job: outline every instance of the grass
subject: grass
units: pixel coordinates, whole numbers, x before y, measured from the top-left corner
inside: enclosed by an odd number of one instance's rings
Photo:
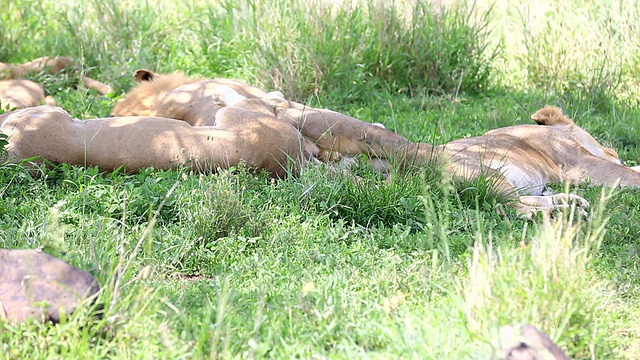
[[[305,170],[299,177],[273,181],[240,168],[211,175],[146,169],[134,175],[61,165],[33,177],[20,166],[2,165],[0,172],[0,246],[4,248],[40,248],[94,274],[103,286],[98,302],[105,310],[103,318],[91,317],[92,307],[82,308],[62,324],[0,324],[0,358],[434,358],[471,359],[495,357],[499,326],[527,322],[547,332],[572,358],[638,358],[640,287],[638,272],[638,189],[609,190],[584,186],[571,188],[593,204],[588,222],[566,212],[555,219],[522,220],[488,192],[488,179],[457,185],[443,180],[436,170],[427,168],[385,179],[361,165],[350,176],[320,167]],[[85,73],[116,88],[112,97],[69,86],[79,74],[31,75],[76,118],[106,117],[117,100],[133,85],[131,74],[138,67],[163,72],[181,70],[193,75],[234,77],[268,89],[280,88],[290,97],[384,125],[416,141],[439,143],[482,133],[492,128],[530,122],[529,115],[545,104],[557,105],[605,145],[617,150],[625,164],[638,165],[638,52],[636,1],[515,4],[507,2],[381,2],[376,5],[318,1],[162,2],[115,1],[61,2],[6,1],[0,16],[0,62],[22,62],[44,55],[67,55],[79,59]]]

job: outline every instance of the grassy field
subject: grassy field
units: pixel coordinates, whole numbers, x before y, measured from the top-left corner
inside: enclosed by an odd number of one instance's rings
[[[148,169],[133,175],[62,166],[34,178],[17,165],[0,166],[0,248],[40,248],[96,275],[103,288],[98,301],[106,311],[101,319],[90,316],[91,308],[80,310],[61,324],[0,324],[0,358],[135,358],[369,358],[482,359],[495,357],[499,326],[527,322],[548,333],[572,359],[640,358],[639,200],[640,190],[571,187],[593,204],[588,220],[562,212],[553,220],[524,221],[488,193],[486,183],[450,184],[429,168],[409,174],[392,174],[389,181],[363,167],[348,175],[311,167],[298,177],[274,181],[241,168],[213,175]],[[458,3],[447,1],[422,2],[276,1],[62,1],[0,0],[0,62],[24,62],[43,55],[66,55],[78,59],[86,74],[114,86],[113,97],[69,86],[78,74],[34,75],[73,117],[86,119],[108,116],[116,101],[133,86],[132,71],[142,67],[160,72],[183,71],[195,76],[237,78],[267,89],[281,89],[289,98],[340,111],[369,122],[379,122],[413,140],[437,143],[480,134],[495,127],[532,122],[529,115],[546,104],[557,105],[602,143],[617,150],[626,165],[638,165],[640,136],[640,4],[636,1],[539,1],[534,5],[505,0]]]

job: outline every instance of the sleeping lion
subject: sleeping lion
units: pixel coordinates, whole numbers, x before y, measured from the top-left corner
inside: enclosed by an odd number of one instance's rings
[[[312,162],[332,160],[336,157],[367,154],[377,169],[386,170],[393,161],[403,168],[414,166],[440,166],[446,174],[458,179],[474,180],[481,176],[491,176],[496,192],[510,200],[517,211],[529,217],[538,211],[547,212],[575,203],[582,209],[588,206],[587,201],[577,195],[548,193],[546,184],[559,182],[580,183],[588,180],[595,185],[640,186],[640,173],[621,164],[615,151],[602,146],[585,131],[576,125],[557,108],[547,106],[531,116],[539,125],[518,125],[491,130],[480,136],[452,141],[442,145],[412,142],[398,134],[378,126],[329,110],[309,108],[301,104],[285,100],[281,93],[268,93],[237,81],[223,79],[213,80],[192,79],[180,74],[158,75],[148,71],[137,71],[136,78],[140,83],[114,108],[114,118],[85,121],[73,120],[61,108],[41,107],[0,115],[0,131],[10,136],[8,150],[13,162],[38,155],[53,162],[97,166],[106,170],[124,166],[130,172],[149,166],[164,169],[186,166],[197,171],[214,171],[244,162],[253,167],[267,170],[274,176],[295,175],[300,168]]]
[[[440,165],[445,173],[460,179],[472,180],[482,176],[493,176],[496,191],[508,199],[513,199],[516,209],[528,216],[538,211],[549,211],[555,208],[567,206],[573,200],[582,208],[589,204],[579,196],[564,194],[550,195],[546,188],[546,184],[559,182],[580,183],[588,180],[595,185],[640,186],[640,174],[637,169],[622,165],[616,152],[599,144],[589,133],[579,127],[557,107],[545,107],[531,116],[540,125],[518,125],[492,130],[480,136],[452,141],[446,144],[436,146],[425,143],[414,143],[400,135],[380,127],[328,110],[310,108],[288,100],[288,107],[278,112],[277,116],[289,121],[305,137],[305,152],[316,146],[316,152],[311,151],[310,155],[324,161],[336,155],[351,156],[364,153],[373,159],[376,168],[388,168],[388,159],[394,159],[402,166]],[[242,98],[261,97],[265,91],[237,81],[225,79],[194,79],[179,73],[159,75],[147,70],[137,70],[134,75],[138,83],[113,110],[113,115],[156,115],[183,120],[195,126],[208,124],[215,113],[223,104],[211,100],[211,92],[221,86],[228,86]]]
[[[45,96],[44,87],[40,84],[24,78],[28,73],[35,73],[46,72],[50,74],[55,74],[67,69],[71,69],[78,70],[78,66],[74,60],[68,57],[61,56],[51,57],[47,57],[38,58],[22,64],[8,64],[0,62],[0,110],[20,109],[44,104],[55,105],[56,101],[52,96]],[[113,91],[111,87],[96,80],[86,77],[82,77],[83,84],[88,88],[92,88],[100,93],[105,95]]]
[[[199,172],[214,172],[221,168],[226,169],[245,163],[258,170],[265,170],[275,177],[281,177],[293,174],[308,161],[303,155],[303,138],[297,130],[274,116],[275,108],[287,103],[277,92],[261,98],[246,99],[233,106],[223,108],[215,113],[215,126],[194,127],[183,121],[161,117],[145,116],[131,116],[86,120],[76,120],[60,107],[40,106],[0,114],[0,132],[8,136],[7,154],[13,163],[28,159],[37,163],[62,163],[85,166],[96,166],[102,170],[113,170],[123,167],[125,171],[134,172],[147,167],[162,169],[186,168]]]

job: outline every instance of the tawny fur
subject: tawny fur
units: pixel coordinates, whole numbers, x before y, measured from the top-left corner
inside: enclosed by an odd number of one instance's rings
[[[229,86],[243,96],[249,98],[263,98],[267,93],[259,89],[237,81],[228,79],[221,79],[207,80],[187,76],[179,71],[169,74],[157,74],[149,70],[137,69],[133,75],[137,85],[127,93],[125,97],[117,103],[112,112],[112,116],[129,116],[133,115],[150,116],[163,116],[186,121],[195,126],[212,125],[212,118],[219,107],[209,108],[206,104],[210,104],[211,97],[215,94],[218,86]],[[184,115],[184,109],[187,102],[194,108],[189,115]],[[202,102],[197,106],[192,106],[197,102]],[[193,114],[197,111],[198,115]]]
[[[547,106],[534,113],[531,117],[534,121],[540,125],[553,126],[566,126],[566,131],[576,142],[580,143],[582,147],[588,150],[591,154],[604,160],[618,164],[621,164],[619,157],[616,151],[610,148],[603,147],[586,131],[575,124],[573,120],[563,114],[560,108],[549,106]]]
[[[199,81],[199,79],[187,77],[185,74],[178,72],[163,76],[156,76],[152,73],[147,73],[143,70],[139,70],[134,73],[134,77],[138,85],[129,92],[124,99],[118,102],[112,112],[114,116],[156,116],[156,103],[168,93],[178,87],[193,82]]]
[[[576,201],[581,208],[589,204],[579,196],[563,194],[544,196],[546,184],[557,182],[581,183],[589,179],[592,184],[603,185],[640,186],[640,174],[632,169],[621,165],[615,151],[602,146],[585,131],[579,127],[558,108],[546,107],[535,113],[532,117],[537,123],[547,126],[520,125],[492,130],[481,136],[456,140],[438,147],[425,143],[413,143],[400,135],[368,123],[329,110],[309,108],[289,100],[287,108],[276,109],[276,116],[299,130],[305,138],[319,149],[319,153],[348,155],[366,154],[379,163],[386,163],[386,159],[393,159],[402,166],[419,165],[442,166],[446,173],[454,177],[472,180],[482,176],[490,176],[496,190],[506,197],[515,199],[514,205],[518,211],[528,216],[537,211],[547,212],[559,207],[566,207],[570,201]],[[209,99],[211,90],[222,84],[220,79],[199,81],[178,87],[156,102],[156,115],[180,119],[195,125],[209,122],[206,115],[215,113],[216,109]],[[144,101],[134,89],[123,101],[134,104]],[[243,96],[252,97],[244,89],[250,85],[236,83],[235,91],[244,92]],[[244,115],[230,113],[230,116],[242,119]],[[149,86],[150,94],[158,90]]]
[[[14,79],[10,80],[0,80],[0,110],[6,111],[16,109],[20,109],[44,104],[53,105],[57,104],[51,96],[46,96],[42,85],[26,79]]]
[[[72,58],[62,56],[50,57],[47,56],[38,58],[22,64],[12,64],[0,63],[0,81],[2,89],[0,92],[0,102],[4,104],[9,104],[11,108],[19,109],[32,106],[36,106],[44,103],[49,104],[56,104],[52,97],[44,97],[44,89],[41,84],[36,87],[31,85],[25,86],[27,79],[17,83],[16,79],[21,79],[31,72],[35,73],[46,72],[50,74],[55,74],[67,69],[71,69],[78,71],[78,66]],[[99,81],[86,77],[82,77],[83,85],[88,88],[94,89],[100,93],[105,95],[113,91],[111,87]]]
[[[209,126],[214,124],[216,112],[222,107],[212,100],[221,87],[230,88],[246,98],[261,98],[268,95],[265,91],[236,80],[224,79],[201,80],[188,78],[184,74],[178,73],[159,75],[147,70],[137,70],[133,76],[141,81],[116,106],[112,112],[114,116],[144,115],[166,117],[185,121],[194,126]],[[311,108],[299,103],[287,100],[287,106],[278,108],[277,117],[299,130],[305,138],[305,150],[309,156],[318,158],[325,161],[344,155],[348,156],[363,153],[379,158],[385,158],[398,148],[407,147],[410,142],[400,135],[376,125],[364,122],[348,116],[328,110]],[[175,85],[179,86],[168,92],[167,87]]]
[[[574,123],[572,119],[563,114],[561,109],[551,106],[547,106],[534,113],[530,118],[540,125],[554,126],[555,125],[573,125]]]
[[[201,172],[212,172],[244,164],[259,171],[265,170],[276,178],[296,173],[305,162],[302,151],[302,137],[296,129],[275,118],[275,107],[281,102],[272,100],[249,99],[233,106],[222,109],[216,114],[216,126],[193,127],[185,122],[166,118],[141,116],[117,117],[84,121],[74,120],[61,108],[46,106],[34,107],[10,112],[0,115],[0,131],[9,137],[7,149],[10,161],[15,162],[34,157],[43,158],[54,164],[62,163],[87,166],[96,166],[103,170],[112,170],[123,166],[126,171],[136,172],[142,168],[174,169],[184,167]],[[251,121],[238,120],[238,115]]]

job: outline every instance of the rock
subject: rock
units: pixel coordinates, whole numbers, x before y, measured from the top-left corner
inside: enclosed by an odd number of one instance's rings
[[[535,327],[528,325],[520,326],[505,326],[500,329],[502,355],[501,359],[510,360],[567,360],[569,359],[559,347],[544,333]]]
[[[10,250],[0,249],[0,321],[21,322],[30,319],[38,319],[44,321],[59,322],[61,313],[71,314],[83,300],[96,294],[99,290],[99,286],[95,278],[87,272],[76,268],[48,254],[35,250]]]

